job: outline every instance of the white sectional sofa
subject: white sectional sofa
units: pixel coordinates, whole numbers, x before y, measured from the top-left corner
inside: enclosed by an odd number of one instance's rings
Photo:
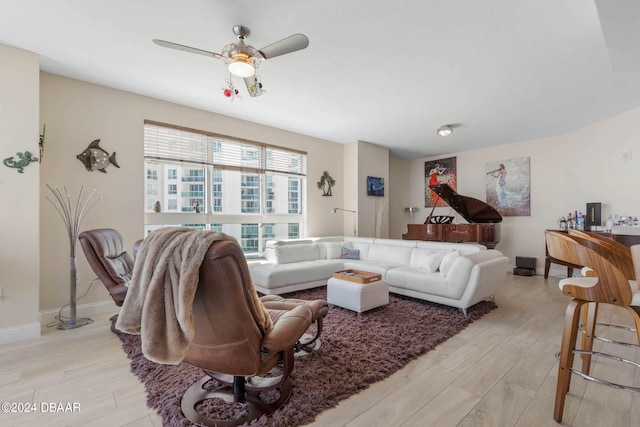
[[[256,289],[263,294],[279,294],[326,285],[327,280],[337,271],[347,269],[358,269],[381,274],[383,279],[388,282],[390,292],[460,308],[464,311],[469,307],[494,295],[504,284],[509,260],[496,250],[487,250],[484,246],[475,244],[434,242],[409,240],[383,239],[348,237],[326,237],[312,239],[269,241],[266,245],[266,262],[249,264]],[[357,259],[343,259],[342,254],[347,251],[357,251]]]

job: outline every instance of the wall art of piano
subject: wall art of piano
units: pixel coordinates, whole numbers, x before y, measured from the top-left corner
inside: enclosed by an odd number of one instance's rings
[[[459,194],[446,184],[430,185],[431,190],[435,193],[466,220],[469,224],[455,224],[450,222],[454,217],[446,216],[433,216],[434,207],[424,224],[407,224],[408,232],[401,237],[406,240],[418,240],[452,242],[474,242],[484,245],[489,249],[494,249],[500,240],[500,224],[502,217],[498,211],[486,203],[477,199]]]

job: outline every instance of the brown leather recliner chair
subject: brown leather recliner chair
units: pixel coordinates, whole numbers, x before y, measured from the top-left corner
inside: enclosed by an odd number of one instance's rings
[[[107,289],[114,302],[118,306],[122,306],[127,292],[127,284],[131,279],[134,264],[132,258],[128,253],[124,239],[118,231],[108,228],[83,231],[78,237],[87,260],[91,268]],[[115,317],[111,326],[112,331],[116,332],[115,327]]]
[[[133,270],[133,259],[128,253],[124,239],[118,231],[109,228],[86,230],[78,235],[83,250],[91,268],[102,282],[109,292],[110,295],[117,306],[122,306],[126,295],[127,289],[126,284],[130,281]]]
[[[266,295],[260,298],[266,309],[273,310],[291,310],[300,305],[305,305],[312,311],[312,323],[316,323],[316,330],[314,336],[306,332],[296,345],[295,350],[295,356],[301,356],[308,355],[310,352],[318,350],[321,345],[321,340],[319,339],[323,329],[323,319],[328,314],[329,308],[328,304],[326,300],[307,300],[288,298],[284,298],[278,295]]]
[[[289,375],[293,369],[294,359],[294,347],[311,323],[312,315],[310,308],[303,304],[287,310],[268,310],[273,322],[273,328],[264,332],[258,321],[259,315],[246,296],[253,292],[253,285],[243,252],[237,243],[229,241],[216,241],[209,248],[199,270],[199,281],[193,304],[194,338],[183,361],[206,371],[206,375],[187,390],[182,400],[182,411],[190,421],[207,425],[238,425],[274,411],[287,401],[292,391]],[[233,421],[224,421],[208,418],[196,410],[198,403],[211,398],[221,398],[227,402],[237,402],[247,405],[247,414]],[[258,392],[279,388],[280,396],[274,403],[264,403],[258,396]],[[206,385],[212,378],[228,386],[220,390],[208,391]],[[280,370],[274,374],[274,369],[279,366]]]
[[[288,311],[300,305],[305,305],[311,310],[312,316],[312,323],[316,324],[315,334],[305,333],[301,338],[294,348],[296,357],[301,356],[305,356],[314,351],[317,351],[321,346],[321,342],[320,338],[323,328],[323,319],[328,314],[329,308],[328,304],[326,300],[307,300],[288,298],[284,298],[278,295],[265,295],[260,298],[264,306],[269,310],[273,310]],[[143,240],[138,240],[134,245],[133,250],[134,258]]]

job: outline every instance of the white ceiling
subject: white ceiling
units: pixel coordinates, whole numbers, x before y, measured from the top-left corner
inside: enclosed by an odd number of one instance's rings
[[[39,53],[41,70],[341,143],[364,141],[388,147],[394,155],[404,158],[423,157],[562,134],[640,106],[640,69],[629,70],[623,48],[614,50],[616,60],[628,67],[623,72],[613,71],[608,55],[622,40],[637,50],[638,39],[625,37],[625,27],[640,28],[637,18],[619,22],[617,16],[631,16],[623,8],[635,1],[585,0],[488,1],[466,0],[316,0],[182,0],[3,0],[0,9],[0,43]],[[247,43],[259,49],[294,33],[305,33],[311,41],[307,49],[265,61],[258,70],[267,94],[258,98],[249,97],[240,78],[235,79],[243,99],[231,101],[221,93],[229,72],[221,60],[158,47],[150,39],[159,38],[219,53],[225,45],[236,40],[231,30],[237,23],[252,29]],[[454,124],[454,133],[445,139],[434,134],[441,124]],[[598,12],[608,12],[602,22],[615,30],[605,43]]]

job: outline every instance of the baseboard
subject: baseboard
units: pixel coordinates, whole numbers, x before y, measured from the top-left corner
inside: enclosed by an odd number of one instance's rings
[[[118,311],[120,309],[110,300],[108,301],[96,302],[94,303],[80,304],[76,306],[76,317],[89,317],[93,315]],[[43,327],[46,327],[46,325],[56,321],[56,316],[60,315],[65,317],[69,317],[69,307],[65,307],[60,314],[60,309],[54,309],[42,311],[40,313],[40,322]]]
[[[36,322],[26,324],[0,329],[0,345],[28,339],[40,337],[41,332],[41,328],[40,323]]]
[[[549,277],[553,277],[561,279],[563,278],[567,278],[567,267],[561,267],[557,268],[551,267],[549,270]],[[539,275],[544,275],[544,268],[537,268],[535,272]],[[574,269],[574,275],[580,276],[580,269],[575,268],[577,269]]]

